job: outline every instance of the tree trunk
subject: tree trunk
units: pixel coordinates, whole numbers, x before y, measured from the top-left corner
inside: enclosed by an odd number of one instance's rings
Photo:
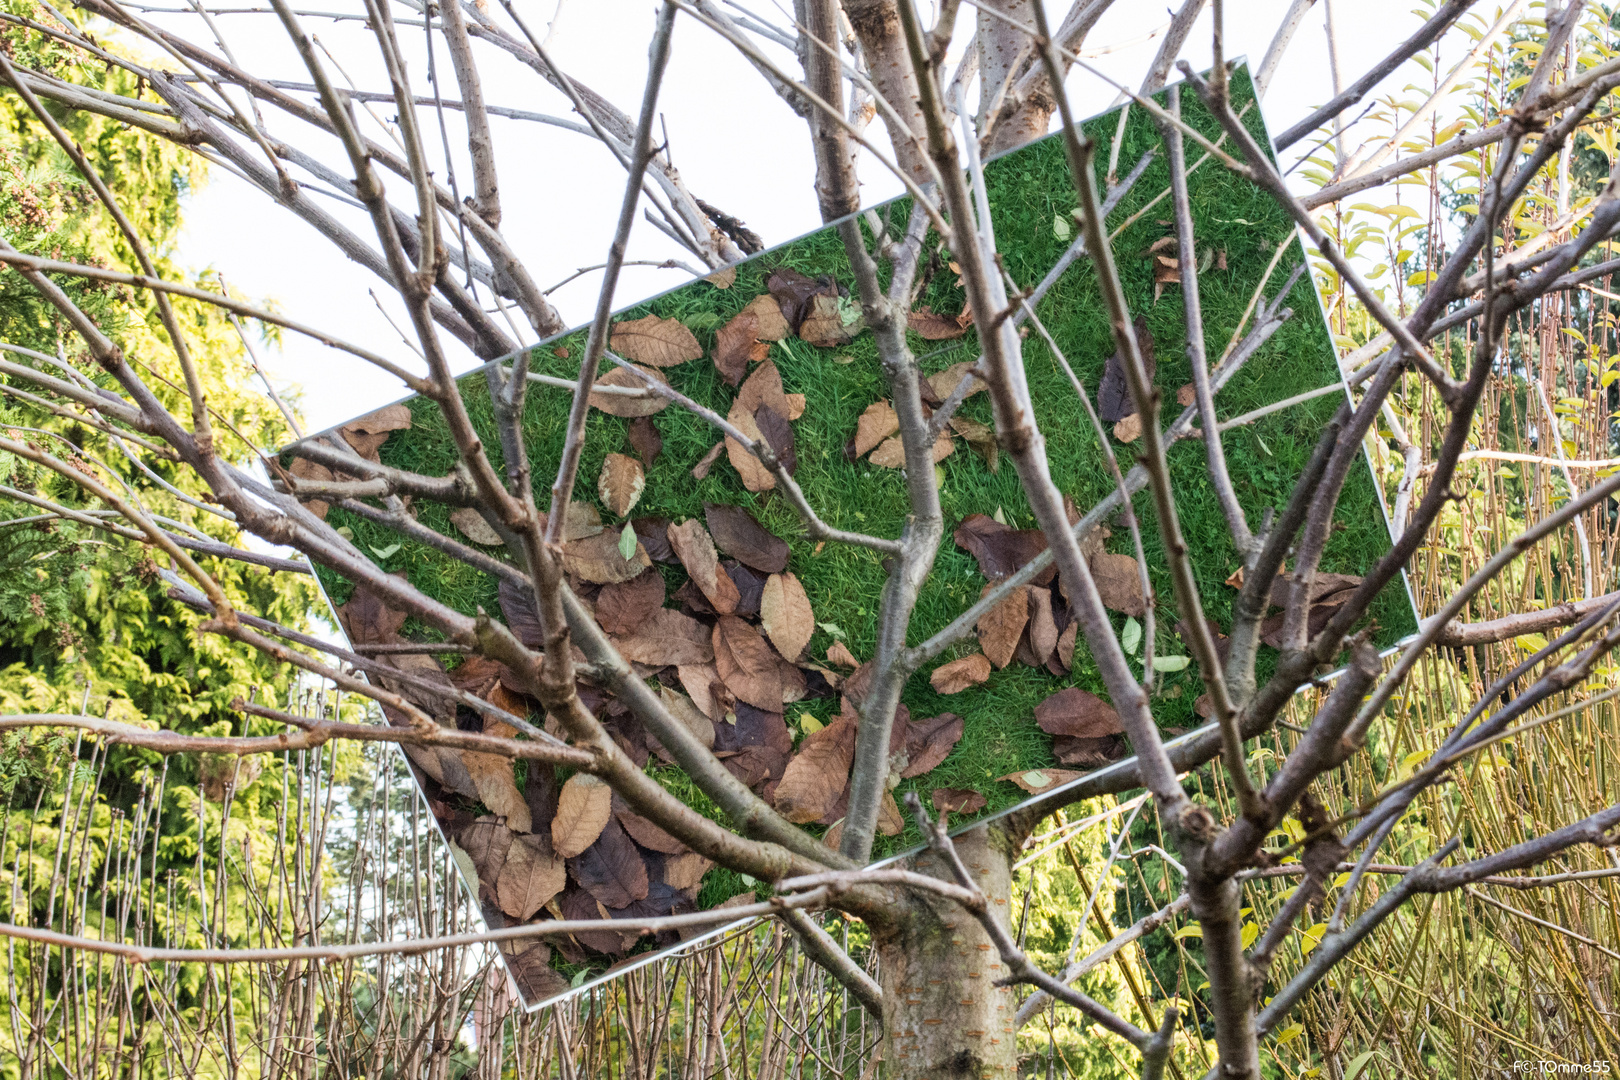
[[[1017,1057],[1013,1019],[1017,1004],[1010,989],[993,985],[1007,971],[979,923],[950,901],[918,898],[910,916],[878,940],[885,1023],[884,1059],[886,1080],[983,1080],[1015,1077]],[[954,840],[959,853],[1003,922],[1008,922],[1012,847],[1003,832],[982,826]],[[931,852],[917,857],[914,870],[947,880],[955,880]]]
[[[891,105],[896,116],[880,109],[879,114],[889,131],[897,166],[919,182],[928,179],[925,148],[926,128],[918,98],[917,80],[904,39],[895,0],[843,0],[844,10],[859,41],[872,83]]]

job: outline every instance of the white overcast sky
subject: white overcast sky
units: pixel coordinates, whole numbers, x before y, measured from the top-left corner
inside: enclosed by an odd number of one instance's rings
[[[726,41],[685,17],[679,19],[661,104],[674,160],[694,194],[742,219],[772,246],[819,226],[806,128]],[[224,170],[214,169],[209,184],[187,199],[178,259],[193,270],[217,269],[235,289],[275,304],[283,313],[400,360],[413,356],[380,312],[370,292],[402,323],[385,284],[343,256],[312,229]],[[542,288],[604,258],[622,195],[623,171],[600,144],[567,130],[494,118],[506,235]],[[638,109],[656,5],[648,0],[569,0],[554,28],[550,47],[565,70],[633,115]],[[295,387],[310,428],[325,428],[404,395],[401,386],[352,358],[289,334],[284,347],[264,356],[278,385]],[[1280,131],[1332,95],[1322,9],[1320,2],[1307,16],[1263,103],[1271,130]],[[1119,0],[1092,31],[1085,46],[1097,69],[1137,85],[1158,47],[1157,34],[1170,17],[1166,4]],[[1358,76],[1420,25],[1409,0],[1336,0],[1341,53],[1347,80]],[[239,62],[261,76],[308,81],[273,15],[220,15],[220,27]],[[567,99],[527,68],[493,49],[480,47],[486,99],[492,104],[570,117]],[[387,88],[371,39],[355,25],[310,17],[304,22],[362,90]],[[1287,6],[1287,0],[1227,0],[1227,54],[1260,60]],[[687,280],[682,271],[631,267],[622,274],[614,307],[622,307]],[[590,273],[553,296],[570,325],[584,320],[593,306],[600,276]],[[1079,115],[1107,110],[1116,93],[1095,76],[1076,70],[1069,87]],[[631,258],[691,257],[643,221],[631,236]],[[335,143],[309,142],[308,130],[266,111],[275,135],[304,144],[347,173]],[[898,193],[898,185],[871,160],[862,158],[863,201],[874,203]],[[519,12],[538,30],[552,20],[558,0],[517,0]],[[1208,10],[1183,55],[1199,68],[1210,61]],[[423,83],[425,60],[420,31],[403,28],[414,83]],[[211,45],[206,33],[189,15],[157,17]],[[771,0],[742,5],[779,24],[790,21]],[[452,114],[449,133],[458,162],[465,156],[463,128]],[[1411,67],[1387,80],[1385,89],[1397,89],[1411,78]],[[363,217],[344,211],[357,233],[372,235]],[[429,125],[434,159],[442,162],[437,126]],[[1059,0],[1048,5],[1055,21],[1069,5]],[[463,192],[471,186],[465,164],[457,164]],[[377,104],[377,116],[392,117],[392,105]],[[397,199],[404,181],[386,176]],[[451,342],[463,367],[474,360]],[[383,138],[382,127],[368,121],[370,135]],[[1460,54],[1465,46],[1450,40],[1447,50]],[[971,26],[971,9],[964,7],[963,27]]]

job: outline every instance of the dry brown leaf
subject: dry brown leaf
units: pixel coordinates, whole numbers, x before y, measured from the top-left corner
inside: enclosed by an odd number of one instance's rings
[[[610,817],[604,823],[597,841],[578,855],[569,859],[567,865],[570,874],[597,902],[615,911],[647,896],[650,883],[645,862],[632,840],[620,825]]]
[[[712,662],[707,664],[677,665],[677,674],[693,705],[711,721],[724,722],[732,707],[722,698],[717,700],[714,687],[721,686],[716,666]]]
[[[905,822],[891,791],[885,791],[880,802],[877,824],[878,832],[886,836],[893,836],[898,835],[904,830]]]
[[[735,505],[704,503],[705,521],[718,550],[763,573],[777,573],[785,570],[791,551],[786,541],[769,532],[743,507]]]
[[[852,668],[858,668],[860,664],[842,641],[835,641],[828,651],[827,656],[827,663]]]
[[[642,416],[633,419],[628,428],[628,440],[647,469],[652,467],[662,452],[662,437],[652,417]]]
[[[301,457],[295,457],[286,471],[296,479],[320,482],[330,482],[336,479],[334,473],[325,466]],[[302,501],[305,508],[322,520],[326,518],[330,504],[322,500],[307,499]]]
[[[724,441],[727,457],[748,491],[757,492],[774,489],[776,482],[774,474],[748,449],[734,438],[727,436]],[[748,410],[740,397],[733,403],[727,418],[729,423],[748,439],[756,443],[765,440],[753,413]]]
[[[793,332],[797,332],[810,311],[813,300],[818,295],[837,296],[837,288],[830,277],[824,276],[815,280],[789,267],[779,267],[767,277],[766,285],[771,297],[779,306],[780,313]]]
[[[562,549],[564,570],[594,584],[607,584],[631,580],[651,566],[651,560],[643,546],[638,541],[632,558],[626,559],[620,549],[620,535],[617,531],[606,530],[595,535],[566,543]]]
[[[853,441],[853,456],[857,458],[865,455],[884,441],[899,431],[899,422],[897,414],[887,400],[880,400],[867,407],[858,419],[856,432]]]
[[[619,796],[615,795],[613,801],[614,817],[636,843],[650,850],[668,855],[680,855],[689,850],[686,845],[668,833],[650,820],[638,814]]]
[[[615,639],[615,645],[625,659],[652,667],[704,663],[713,659],[710,632],[706,626],[679,610],[661,607],[653,611],[631,636]]]
[[[666,596],[666,587],[662,574],[656,569],[650,568],[628,581],[604,586],[596,601],[595,612],[598,624],[610,635],[634,635],[656,610],[662,609]]]
[[[1185,408],[1192,406],[1196,399],[1196,389],[1193,383],[1187,383],[1178,388],[1176,396],[1177,404]]]
[[[668,399],[647,389],[645,381],[623,367],[615,366],[595,380],[596,387],[615,387],[644,391],[640,394],[633,395],[593,391],[589,397],[590,405],[602,412],[621,417],[649,416],[658,413],[669,405]],[[667,384],[667,380],[655,369],[637,366],[637,370],[658,381]]]
[[[1128,554],[1094,553],[1089,560],[1090,569],[1104,606],[1127,615],[1139,618],[1145,614],[1146,607],[1136,559]]]
[[[737,587],[719,566],[717,553],[711,537],[702,523],[696,519],[690,519],[677,525],[672,524],[668,530],[669,542],[689,575],[716,612],[725,615],[735,610],[740,597]]]
[[[755,297],[742,311],[752,314],[756,322],[755,335],[760,341],[771,342],[783,340],[792,334],[792,330],[782,313],[781,307],[775,298],[768,293]]]
[[[498,755],[462,751],[460,757],[477,790],[479,799],[492,813],[505,818],[506,824],[513,832],[526,833],[531,830],[531,815],[527,804],[514,783],[513,760]]]
[[[971,322],[964,323],[958,317],[939,314],[924,305],[915,309],[908,314],[908,327],[924,339],[930,341],[955,339],[965,335]]]
[[[804,413],[806,406],[806,395],[802,393],[786,393],[785,397],[789,410],[784,416],[790,421],[799,419]]]
[[[598,511],[593,504],[571,500],[565,515],[562,539],[564,543],[597,535],[603,531],[603,525]],[[546,514],[542,511],[539,515],[539,523],[543,528],[546,523]]]
[[[784,416],[768,406],[762,405],[754,414],[755,424],[780,465],[790,476],[797,472],[796,440],[791,425]]]
[[[961,717],[951,713],[944,714],[919,721],[909,721],[906,726],[905,745],[908,764],[900,774],[903,779],[914,778],[930,771],[942,763],[962,737],[965,723]]]
[[[945,695],[955,694],[986,681],[992,671],[990,661],[980,652],[940,665],[930,676],[930,683],[936,692]]]
[[[1098,389],[1097,408],[1100,419],[1106,423],[1115,423],[1136,412],[1136,406],[1130,391],[1123,362],[1116,351],[1107,361]],[[1156,372],[1153,338],[1144,316],[1139,316],[1134,325],[1134,329],[1139,351],[1143,359],[1149,383],[1153,382]]]
[[[787,765],[782,779],[775,792],[775,809],[791,822],[801,824],[819,820],[834,808],[848,783],[856,737],[856,724],[851,718],[841,716],[805,738],[798,753]]]
[[[955,544],[974,555],[984,576],[992,582],[1009,576],[1048,548],[1045,536],[1039,529],[1016,530],[983,514],[973,514],[963,520],[953,534]],[[1049,569],[1035,578],[1035,584],[1048,584],[1056,572]]]
[[[938,813],[972,814],[984,808],[987,802],[983,795],[975,791],[950,788],[942,788],[932,791],[931,801]]]
[[[996,780],[1010,782],[1032,794],[1038,794],[1051,790],[1064,783],[1082,776],[1084,772],[1052,768],[1042,768],[1005,775]]]
[[[945,401],[956,389],[959,383],[965,378],[974,378],[974,384],[965,396],[969,398],[986,389],[987,385],[983,379],[972,373],[977,361],[964,361],[951,365],[943,370],[925,378],[927,393],[936,404]]]
[[[726,441],[721,441],[714,444],[699,461],[690,472],[693,478],[699,480],[705,479],[722,452],[726,449]]]
[[[760,322],[751,304],[717,331],[715,347],[711,354],[712,363],[728,385],[736,386],[743,380],[750,364],[762,361],[769,355],[769,341],[760,339]],[[776,306],[768,296],[764,298],[773,310]],[[776,317],[780,322],[780,315],[778,311]]]
[[[722,615],[713,631],[714,658],[718,675],[727,688],[740,700],[767,712],[780,712],[784,704],[782,674],[780,661],[764,638],[753,628],[734,615]]]
[[[773,362],[766,360],[759,365],[738,390],[737,400],[751,417],[762,406],[767,406],[780,415],[786,417],[794,411],[786,395],[779,369]]]
[[[543,834],[529,834],[515,837],[497,879],[496,892],[498,904],[504,912],[518,922],[526,922],[566,887],[567,878],[564,860],[554,854],[549,838]]]
[[[966,417],[952,416],[948,423],[951,429],[968,442],[971,448],[980,455],[992,473],[999,472],[999,446],[992,426]]]
[[[1029,592],[1030,604],[1029,639],[1030,647],[1036,658],[1036,666],[1044,665],[1055,649],[1059,634],[1054,617],[1052,592],[1047,588],[1032,587]]]
[[[1075,687],[1069,687],[1054,693],[1037,705],[1034,711],[1036,720],[1042,730],[1050,734],[1084,738],[1096,738],[1123,733],[1117,713],[1111,705],[1094,695]]]
[[[736,269],[735,265],[724,267],[705,277],[705,279],[716,288],[721,290],[728,289],[734,284],[736,276]]]
[[[1113,430],[1114,439],[1123,443],[1131,443],[1137,440],[1142,434],[1142,423],[1140,414],[1134,413],[1115,424]]]
[[[360,456],[373,462],[380,462],[379,451],[393,431],[410,429],[412,425],[412,415],[408,406],[397,402],[351,422],[339,429],[341,435]]]
[[[1027,587],[1021,586],[1011,590],[1003,600],[979,618],[976,628],[984,655],[998,669],[1006,667],[1012,660],[1029,616]],[[997,587],[993,584],[986,586],[981,596]]]
[[[565,859],[575,857],[597,841],[612,814],[612,790],[605,782],[591,774],[577,772],[563,784],[559,797],[557,812],[551,823],[552,846],[555,853]]]
[[[1071,622],[1060,635],[1052,658],[1066,671],[1073,667],[1073,655],[1077,638],[1077,623]]]
[[[886,440],[872,452],[869,460],[872,464],[887,468],[902,468],[905,464],[905,453],[902,439],[897,435]],[[954,449],[954,441],[949,430],[940,430],[932,449],[932,458],[935,465],[950,456]]]
[[[476,509],[469,507],[464,507],[451,512],[449,516],[451,523],[470,540],[482,546],[500,546],[503,542],[500,536],[488,523]]]
[[[625,517],[638,501],[645,487],[645,475],[641,462],[629,456],[617,453],[607,453],[598,481],[598,491],[609,512],[618,517]]]
[[[786,572],[772,575],[767,578],[761,598],[761,623],[772,643],[786,660],[796,660],[803,652],[814,632],[815,622],[812,607],[803,587],[793,573]]]
[[[812,345],[825,348],[835,348],[847,344],[865,329],[864,317],[858,305],[854,306],[849,321],[845,320],[846,305],[840,302],[839,296],[820,293],[811,298],[809,311],[798,329],[798,337]]]
[[[715,740],[715,732],[713,722],[690,698],[671,688],[660,686],[660,695],[668,712],[693,734],[705,747],[712,748]],[[703,665],[680,665],[681,670],[700,666],[712,674],[714,670],[712,664]],[[716,676],[709,674],[710,682]]]
[[[686,892],[696,889],[709,869],[714,865],[712,861],[695,852],[688,852],[666,858],[664,863],[663,882],[679,892]]]
[[[700,358],[703,351],[692,332],[678,320],[649,315],[640,319],[615,323],[611,328],[610,347],[617,353],[634,362],[662,368],[676,365]]]

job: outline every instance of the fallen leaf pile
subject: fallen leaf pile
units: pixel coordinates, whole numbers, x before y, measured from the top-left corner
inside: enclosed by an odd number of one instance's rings
[[[791,548],[740,505],[705,504],[703,517],[676,522],[641,516],[619,528],[606,526],[594,505],[573,503],[563,530],[562,559],[571,586],[640,677],[652,679],[668,712],[737,777],[794,822],[827,824],[834,844],[845,812],[861,703],[870,686],[870,665],[860,665],[840,642],[820,662],[807,653],[817,624],[810,599],[790,566]],[[552,766],[530,761],[520,788],[510,759],[465,751],[411,747],[406,752],[424,775],[433,809],[462,853],[487,917],[497,926],[548,918],[629,918],[692,911],[709,862],[629,807],[598,778],[578,773],[561,782]],[[504,665],[474,656],[447,674],[430,655],[388,656],[389,665],[445,687],[442,697],[383,678],[445,725],[511,737],[514,727],[459,704],[450,692],[464,690],[518,716],[542,715],[541,704],[524,696]],[[901,705],[890,742],[889,765],[894,782],[926,773],[940,765],[963,735],[963,720],[952,713],[915,721]],[[638,938],[604,931],[530,947],[511,956],[527,991],[544,997],[557,988],[549,963],[552,948],[576,963],[590,953],[624,954]],[[621,700],[581,680],[579,696],[638,767],[674,758]],[[353,643],[397,643],[405,617],[359,587],[338,613]],[[505,582],[498,588],[502,616],[521,641],[539,648],[543,634],[530,596]],[[839,712],[825,725],[801,707],[792,724],[805,735],[796,748],[788,707],[812,698],[839,699]],[[891,836],[904,827],[892,795],[885,794],[878,827]],[[605,468],[599,494],[611,505],[624,488]],[[943,797],[959,814],[976,805],[970,792]],[[682,583],[670,592],[663,567],[684,571]],[[615,471],[640,464],[623,455]],[[565,732],[548,717],[547,729],[561,737]]]

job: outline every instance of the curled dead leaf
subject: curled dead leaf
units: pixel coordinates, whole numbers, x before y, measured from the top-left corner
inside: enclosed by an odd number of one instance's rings
[[[835,348],[847,344],[865,329],[864,317],[858,304],[839,296],[822,293],[812,297],[809,311],[798,329],[798,336],[809,344],[824,348]]]
[[[726,614],[734,611],[740,598],[736,585],[719,567],[718,556],[712,539],[702,523],[694,518],[668,528],[670,545],[695,584],[717,613]]]
[[[691,470],[691,474],[695,480],[702,480],[706,478],[722,452],[726,449],[727,441],[722,441],[714,444]]]
[[[963,379],[970,378],[974,379],[972,387],[964,396],[968,398],[987,389],[987,385],[983,379],[974,373],[977,361],[963,361],[952,365],[924,379],[924,394],[936,405],[945,401],[956,389]]]

